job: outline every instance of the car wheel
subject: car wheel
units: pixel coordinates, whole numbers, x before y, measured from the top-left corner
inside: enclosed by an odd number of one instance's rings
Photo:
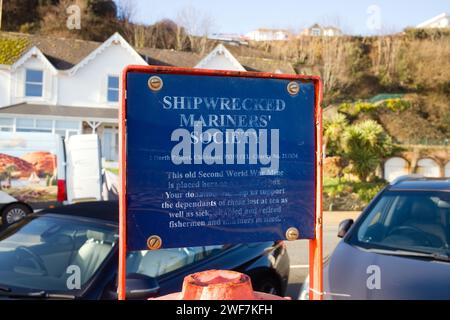
[[[16,222],[24,218],[27,214],[31,213],[31,212],[30,208],[23,204],[17,203],[9,205],[3,210],[2,215],[2,224],[5,226],[11,225],[11,224]]]
[[[254,282],[253,287],[254,291],[262,292],[270,294],[280,296],[284,294],[281,291],[281,286],[279,282],[274,276],[270,275],[262,275],[264,276],[259,276]]]

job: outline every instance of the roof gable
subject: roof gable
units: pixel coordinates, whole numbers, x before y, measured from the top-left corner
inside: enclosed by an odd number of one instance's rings
[[[245,69],[240,63],[231,53],[226,47],[221,44],[217,45],[213,51],[212,51],[198,63],[194,68],[207,69],[212,67],[208,67],[213,63],[213,61],[219,57],[223,57],[231,64],[233,68],[232,70],[239,71],[246,71]],[[227,70],[231,70],[228,67]]]
[[[143,64],[147,64],[146,62],[134,49],[120,34],[116,32],[108,39],[72,68],[68,71],[70,75],[74,75],[79,70],[94,60],[103,52],[112,45],[119,45],[125,49],[133,56]]]
[[[34,46],[27,51],[11,66],[11,71],[15,71],[27,61],[32,58],[36,58],[42,62],[48,70],[49,69],[53,74],[57,74],[57,70],[53,65],[41,51],[40,49],[35,46]]]

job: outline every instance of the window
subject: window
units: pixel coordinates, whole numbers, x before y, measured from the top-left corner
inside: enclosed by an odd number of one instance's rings
[[[73,129],[78,130],[79,128],[79,122],[77,121],[58,120],[57,120],[55,122],[55,128],[58,129]]]
[[[43,129],[52,129],[53,125],[52,120],[48,120],[36,119],[36,123],[35,124],[36,128]]]
[[[33,128],[34,126],[34,121],[33,119],[23,118],[19,118],[16,120],[16,124],[18,128]]]
[[[110,102],[118,102],[119,98],[119,77],[117,76],[108,76],[108,82],[107,97],[107,101]]]
[[[447,236],[450,226],[446,220],[450,213],[450,196],[447,192],[433,191],[389,191],[384,193],[358,226],[355,227],[355,233],[350,237],[349,243],[368,248],[378,248],[388,250],[409,250],[421,252],[450,254]]]
[[[43,93],[43,71],[39,70],[28,69],[26,70],[25,91],[25,96],[30,97],[42,97]]]
[[[70,294],[76,294],[80,291],[70,290],[67,285],[72,274],[66,272],[69,266],[75,266],[79,267],[80,283],[81,287],[88,283],[97,271],[103,268],[105,261],[110,261],[109,256],[118,240],[117,227],[104,223],[99,223],[85,219],[77,219],[66,216],[50,216],[38,216],[23,220],[14,225],[8,232],[3,232],[0,239],[0,283],[30,291],[42,290],[55,291]]]
[[[63,137],[68,137],[74,134],[79,134],[80,132],[80,123],[77,121],[57,120],[55,122],[55,133],[58,134]]]
[[[317,28],[313,28],[312,31],[312,35],[315,36],[320,36],[321,34],[321,30]]]
[[[101,137],[102,155],[107,161],[117,161],[118,159],[118,128],[114,127],[104,127],[103,133]]]
[[[28,118],[17,118],[16,121],[16,131],[19,132],[44,132],[51,133],[52,131],[52,121],[50,120],[44,120]]]
[[[214,246],[195,247],[166,249],[154,251],[132,251],[128,253],[127,260],[127,272],[142,274],[152,277],[157,277],[182,268],[189,265],[196,263],[223,251],[226,247],[222,245],[216,245]]]
[[[13,131],[14,118],[0,118],[0,132],[8,132]]]

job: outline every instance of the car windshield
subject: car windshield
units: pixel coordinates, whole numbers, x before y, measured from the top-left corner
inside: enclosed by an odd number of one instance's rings
[[[50,215],[36,215],[21,221],[0,233],[0,285],[9,287],[61,292],[68,292],[72,290],[82,289],[83,285],[87,283],[101,266],[118,240],[117,227],[89,219],[78,219],[66,216]]]
[[[158,277],[205,259],[223,251],[228,246],[220,245],[214,245],[210,246],[178,248],[165,249],[154,251],[130,251],[127,256],[127,273],[134,273],[143,274],[152,277]]]
[[[450,223],[450,192],[426,192],[422,191],[404,192],[387,191],[382,195],[355,230],[350,237],[350,243],[359,245],[368,248],[379,248],[391,250],[405,250],[449,255]]]

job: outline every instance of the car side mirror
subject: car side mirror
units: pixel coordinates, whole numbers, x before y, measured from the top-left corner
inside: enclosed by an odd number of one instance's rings
[[[147,298],[155,297],[159,294],[160,288],[158,281],[154,278],[146,275],[136,273],[132,273],[127,275],[126,282],[126,298],[134,300],[149,299]]]
[[[341,221],[338,227],[338,231],[337,235],[339,238],[343,238],[349,230],[352,225],[353,225],[354,221],[353,219],[348,219]]]

